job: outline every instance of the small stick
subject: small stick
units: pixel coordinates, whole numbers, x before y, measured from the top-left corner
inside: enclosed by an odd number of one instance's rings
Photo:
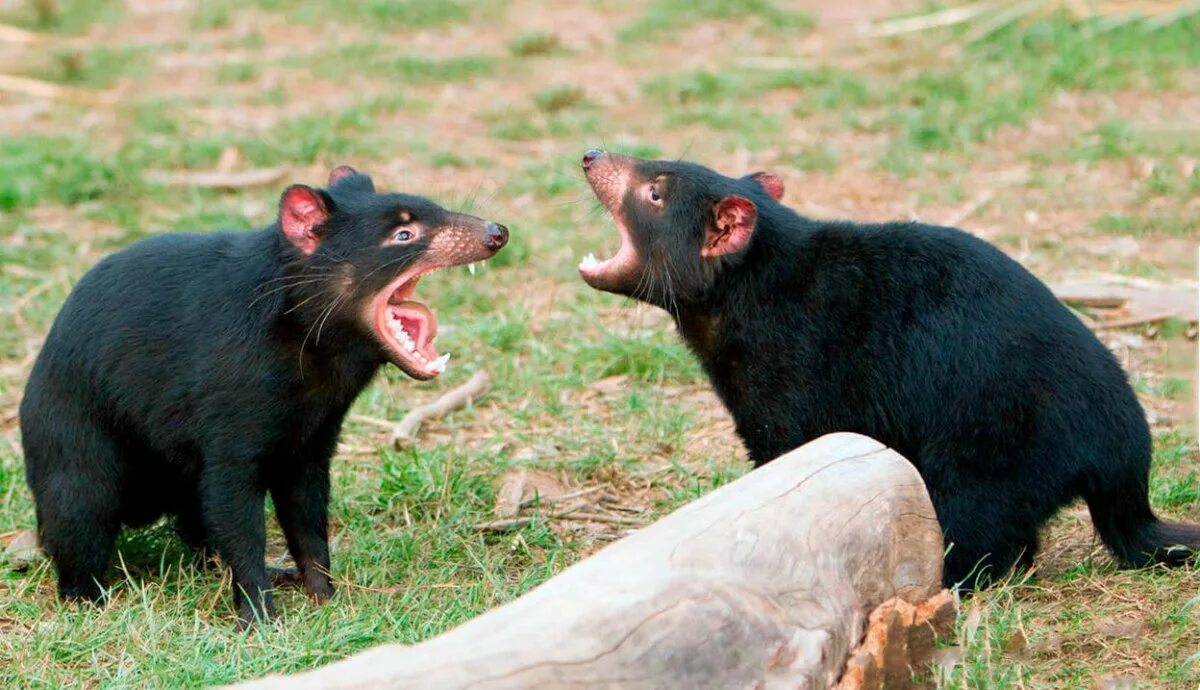
[[[377,417],[359,414],[350,415],[351,420],[384,428],[390,430],[395,427],[395,422]]]
[[[1098,322],[1096,327],[1102,330],[1109,330],[1118,329],[1164,321],[1177,317],[1178,313],[1175,310],[1167,311]]]
[[[498,519],[472,526],[475,531],[506,531],[526,526],[539,516],[530,516]],[[539,517],[546,520],[569,519],[571,514],[579,514],[580,509],[587,507],[589,503],[585,501],[567,507],[554,513],[544,514]]]
[[[995,193],[990,190],[985,190],[969,203],[946,219],[945,225],[951,227],[956,227],[972,216],[991,201]]]
[[[980,2],[974,4],[955,7],[923,15],[890,20],[878,23],[866,29],[865,35],[873,38],[893,36],[923,31],[929,29],[950,26],[967,22],[977,16],[995,10],[997,6],[989,2]]]
[[[603,486],[596,486],[588,488],[582,489],[556,496],[547,497],[536,495],[520,502],[520,507],[527,507],[535,504],[544,505],[551,505],[564,502],[579,497],[586,496],[601,490]]]
[[[94,105],[99,104],[109,105],[115,103],[115,98],[112,94],[79,90],[40,80],[0,73],[0,91],[4,91],[55,100],[68,101]]]
[[[477,371],[467,382],[451,390],[433,402],[413,408],[405,416],[392,430],[392,443],[398,448],[414,440],[417,432],[425,420],[439,417],[450,411],[464,406],[484,392],[489,384],[489,377],[485,371]]]
[[[523,527],[528,525],[533,521],[534,517],[520,517],[516,518],[511,518],[495,520],[472,526],[475,531],[493,531],[502,532]]]
[[[48,38],[40,34],[35,33],[13,26],[6,24],[0,24],[0,42],[11,43],[21,45],[32,45],[46,42]]]
[[[556,516],[556,519],[576,521],[587,521],[628,525],[642,525],[641,521],[622,516],[608,515],[583,511],[572,511],[574,512]]]
[[[237,172],[209,171],[184,171],[180,172],[158,171],[148,171],[145,176],[148,181],[159,185],[171,187],[188,187],[218,189],[235,189],[272,184],[285,177],[290,170],[285,165],[281,167],[254,169]]]

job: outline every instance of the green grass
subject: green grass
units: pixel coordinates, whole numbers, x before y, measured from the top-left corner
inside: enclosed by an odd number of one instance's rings
[[[425,2],[421,0],[368,0],[360,2],[342,4],[325,2],[290,3],[283,0],[255,0],[255,4],[266,10],[283,12],[289,20],[320,27],[327,26],[332,23],[352,23],[371,29],[390,31],[427,29],[465,21],[490,3],[441,0],[437,2]]]
[[[545,88],[534,94],[534,102],[540,111],[552,113],[575,107],[584,103],[586,98],[583,90],[579,87],[567,85],[553,85]]]
[[[517,57],[527,58],[562,53],[564,49],[558,36],[551,33],[538,31],[520,34],[508,42],[507,46],[510,53]]]
[[[1102,32],[1090,24],[1080,24],[1059,15],[1026,25],[1014,24],[969,47],[953,59],[890,86],[880,84],[884,102],[893,109],[883,124],[898,136],[883,160],[884,167],[907,176],[912,170],[907,160],[923,151],[969,151],[993,138],[1003,126],[1018,126],[1043,109],[1056,92],[1102,92],[1134,88],[1161,89],[1170,87],[1182,72],[1200,67],[1200,51],[1192,37],[1200,28],[1200,19],[1193,16],[1149,34],[1137,24]],[[1099,127],[1096,156],[1123,156],[1130,134],[1119,122],[1107,122]]]
[[[705,21],[734,20],[753,23],[756,28],[789,34],[794,38],[810,30],[814,25],[812,17],[806,14],[788,10],[774,0],[701,0],[694,2],[683,0],[652,0],[646,7],[642,16],[621,30],[621,39],[632,42],[646,42],[660,40]]]
[[[108,88],[120,80],[145,75],[149,68],[147,64],[148,56],[145,50],[134,48],[95,47],[87,50],[61,49],[44,54],[42,63],[28,72],[31,77],[77,87]]]
[[[96,23],[115,23],[124,17],[123,3],[116,0],[30,0],[26,2],[5,4],[0,11],[0,22],[9,23],[36,31],[57,34],[77,34]]]
[[[492,73],[495,61],[487,57],[475,55],[442,59],[434,59],[414,54],[397,54],[382,43],[356,43],[319,52],[312,56],[297,57],[288,61],[293,66],[310,70],[313,75],[328,79],[337,80],[352,74],[387,80],[398,88],[404,85],[464,81]]]
[[[580,37],[516,16],[500,2],[200,3],[176,24],[147,20],[119,3],[61,0],[39,20],[35,3],[17,3],[0,21],[57,34],[128,30],[129,44],[94,40],[21,56],[20,72],[83,88],[115,88],[121,102],[109,109],[12,97],[0,114],[0,535],[34,525],[14,418],[29,363],[72,285],[100,257],[156,232],[259,228],[273,221],[280,188],[289,181],[319,183],[334,164],[350,163],[373,175],[381,188],[429,194],[449,206],[507,223],[510,245],[474,277],[461,268],[427,276],[420,291],[441,317],[440,347],[454,356],[445,380],[421,384],[388,367],[358,399],[354,412],[393,420],[484,368],[493,377],[490,391],[471,406],[428,424],[413,449],[395,452],[376,427],[350,420],[334,465],[331,528],[337,598],[321,607],[290,591],[279,596],[280,621],[248,636],[235,633],[227,575],[194,563],[167,523],[125,533],[111,573],[113,602],[99,609],[58,604],[46,562],[22,571],[0,562],[0,687],[191,687],[309,668],[384,642],[422,641],[521,594],[622,531],[573,533],[544,515],[511,534],[481,535],[471,525],[488,520],[504,473],[519,467],[550,472],[573,486],[598,484],[643,508],[646,523],[748,472],[698,365],[661,314],[581,285],[574,264],[588,251],[612,252],[616,237],[578,170],[581,151],[595,145],[644,157],[697,159],[730,174],[770,168],[787,178],[787,203],[806,213],[885,219],[916,214],[938,223],[987,190],[995,197],[966,221],[1048,280],[1091,271],[1134,274],[1169,282],[1194,278],[1193,256],[1177,248],[1197,236],[1198,144],[1183,104],[1200,68],[1196,17],[1147,33],[1138,25],[1109,30],[1057,16],[1008,27],[969,46],[959,43],[970,27],[867,43],[868,54],[822,23],[822,45],[804,40],[815,19],[768,0],[606,1],[588,8],[604,25]],[[941,688],[1093,688],[1100,677],[1133,674],[1148,687],[1195,687],[1200,678],[1198,609],[1199,570],[1121,572],[1098,548],[1084,512],[1074,509],[1055,518],[1037,572],[964,602]],[[1138,393],[1186,412],[1195,396],[1190,325],[1169,321],[1131,355]],[[1150,497],[1164,516],[1194,521],[1200,490],[1196,436],[1183,422],[1156,434]],[[231,191],[168,188],[148,183],[145,170],[209,170],[232,147],[245,167],[291,166],[292,174],[280,185]],[[163,90],[179,52],[213,57],[195,88]],[[1086,252],[1101,234],[1137,236],[1140,253],[1125,260]],[[1105,633],[1103,619],[1140,620],[1136,641]],[[1066,122],[1061,138],[1026,145],[1025,129]],[[279,530],[271,527],[269,558],[285,553]],[[1167,361],[1163,349],[1187,354],[1181,367]],[[1025,652],[1011,649],[1018,630],[1027,640]],[[719,39],[680,46],[689,35]]]
[[[1137,216],[1121,213],[1111,213],[1103,215],[1095,221],[1094,226],[1097,230],[1108,233],[1130,235],[1136,237],[1155,237],[1170,236],[1184,238],[1195,238],[1200,231],[1200,214],[1193,212],[1187,214],[1159,213],[1143,216]]]
[[[121,165],[112,153],[99,152],[81,138],[68,136],[27,136],[0,139],[0,209],[10,211],[43,203],[76,204],[104,199],[122,193],[137,193],[137,184],[135,173]]]

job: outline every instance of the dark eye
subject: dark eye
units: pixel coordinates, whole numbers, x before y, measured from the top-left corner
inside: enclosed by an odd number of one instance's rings
[[[412,232],[405,230],[401,230],[394,235],[394,239],[401,242],[406,242],[412,239]]]
[[[658,192],[657,187],[651,184],[648,194],[651,201],[656,203],[662,201],[662,198]]]

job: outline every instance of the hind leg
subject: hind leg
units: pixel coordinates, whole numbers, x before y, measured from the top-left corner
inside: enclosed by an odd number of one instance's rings
[[[174,528],[176,533],[185,544],[193,551],[197,559],[207,564],[212,562],[212,557],[216,555],[206,532],[201,502],[198,493],[198,486],[188,490],[182,491],[175,502]]]
[[[103,595],[103,579],[120,526],[115,517],[115,507],[94,502],[90,504],[79,503],[66,511],[39,511],[39,530],[42,547],[52,560],[58,574],[59,596],[65,600],[85,600],[98,601]]]
[[[943,530],[947,550],[943,572],[943,583],[945,587],[971,590],[983,588],[1007,575],[1014,567],[1025,568],[1032,564],[1038,548],[1038,529],[1052,511],[1041,510],[1021,500],[1027,496],[1014,487],[982,481],[976,486],[940,500],[935,498],[935,509]]]
[[[27,442],[27,475],[34,494],[41,545],[52,561],[58,574],[59,596],[64,599],[99,600],[103,593],[102,584],[113,546],[120,529],[120,483],[116,475],[119,459],[107,438],[84,423],[75,426],[63,421],[58,427],[71,430],[51,439],[38,439],[36,431],[31,442]]]

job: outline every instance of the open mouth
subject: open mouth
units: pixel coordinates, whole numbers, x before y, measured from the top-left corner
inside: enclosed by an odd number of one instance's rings
[[[391,353],[393,362],[410,376],[420,380],[432,379],[444,371],[450,357],[448,353],[439,356],[433,342],[437,334],[437,320],[433,312],[424,304],[413,299],[419,278],[438,267],[428,267],[406,273],[388,286],[373,300],[374,322],[377,335]]]
[[[610,213],[611,217],[619,235],[620,245],[616,253],[608,259],[598,260],[593,253],[587,254],[578,265],[579,273],[589,285],[601,289],[613,289],[636,268],[638,260],[637,253],[628,231],[616,213]]]

